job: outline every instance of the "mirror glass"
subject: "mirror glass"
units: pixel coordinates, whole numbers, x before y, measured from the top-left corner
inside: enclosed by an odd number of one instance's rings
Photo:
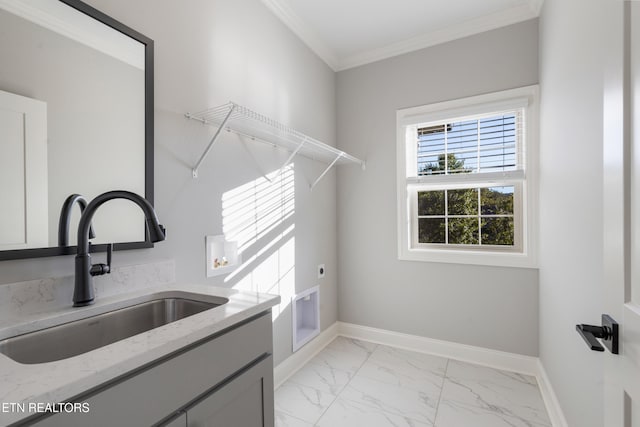
[[[111,190],[127,190],[143,195],[152,203],[152,104],[152,70],[147,69],[152,53],[151,41],[79,1],[25,0],[0,0],[0,151],[0,259],[8,259],[74,253],[80,208],[77,204],[71,210],[68,237],[59,232],[61,208],[69,195],[79,194],[89,201],[101,193]],[[118,243],[116,249],[146,247],[144,217],[138,207],[125,200],[113,200],[101,207],[93,219],[94,238],[91,244]]]

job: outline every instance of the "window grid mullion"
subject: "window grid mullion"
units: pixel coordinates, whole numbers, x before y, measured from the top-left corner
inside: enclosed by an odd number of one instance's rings
[[[480,172],[480,120],[476,120],[477,142],[477,169],[476,167],[477,172]]]
[[[444,165],[445,171],[444,169],[444,174],[447,175],[449,174],[448,169],[449,171],[448,164],[448,127],[446,123],[445,122],[444,129]]]
[[[448,240],[448,220],[449,216],[448,209],[448,190],[444,190],[444,195],[445,201],[444,199],[445,205],[445,244],[449,244]],[[445,126],[445,130],[446,132],[446,128]],[[445,158],[446,160],[446,156],[445,154]]]
[[[478,243],[481,247],[482,243],[482,227],[481,220],[482,222],[481,205],[481,188],[477,188],[478,200]]]
[[[482,207],[480,205],[480,190],[478,187],[478,242],[478,246],[482,246],[482,221],[481,216],[482,210],[481,212]],[[480,119],[476,119],[476,138],[478,146],[477,162],[476,170],[480,173]]]

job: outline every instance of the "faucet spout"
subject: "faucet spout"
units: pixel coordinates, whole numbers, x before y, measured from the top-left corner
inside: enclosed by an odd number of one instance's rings
[[[79,205],[81,213],[87,208],[87,200],[81,194],[72,194],[67,198],[63,204],[59,218],[58,239],[58,246],[65,247],[69,245],[69,229],[72,209],[75,204]],[[89,238],[94,238],[95,236],[92,226],[89,227]]]
[[[91,259],[89,252],[89,245],[91,222],[93,217],[98,208],[105,203],[114,199],[124,199],[132,201],[140,207],[146,218],[148,237],[151,242],[158,242],[165,239],[166,230],[159,222],[153,207],[148,201],[138,194],[127,191],[119,190],[104,193],[93,199],[84,210],[79,223],[77,237],[78,237],[77,252],[75,260],[75,283],[73,299],[75,307],[90,305],[94,302],[94,293],[91,276],[109,273],[111,268],[92,268]]]

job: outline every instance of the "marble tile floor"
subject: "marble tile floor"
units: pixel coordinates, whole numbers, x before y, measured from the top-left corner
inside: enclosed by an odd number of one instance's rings
[[[528,376],[348,338],[338,337],[275,391],[276,427],[515,427],[552,427],[535,378]]]

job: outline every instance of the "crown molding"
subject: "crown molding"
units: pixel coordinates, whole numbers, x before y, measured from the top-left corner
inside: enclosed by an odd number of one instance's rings
[[[487,31],[535,18],[537,14],[528,3],[519,6],[470,20],[396,43],[340,59],[338,64],[337,71],[341,71],[407,53]]]
[[[337,71],[338,65],[338,59],[331,49],[323,42],[320,36],[314,31],[282,0],[261,0],[264,5],[273,13],[313,51],[318,56],[334,71]]]
[[[341,58],[329,47],[315,31],[288,6],[284,0],[260,0],[273,13],[317,55],[334,71],[341,71],[436,45],[535,18],[538,16],[544,0],[527,0],[524,4],[511,8],[453,25],[379,48],[369,50]]]

